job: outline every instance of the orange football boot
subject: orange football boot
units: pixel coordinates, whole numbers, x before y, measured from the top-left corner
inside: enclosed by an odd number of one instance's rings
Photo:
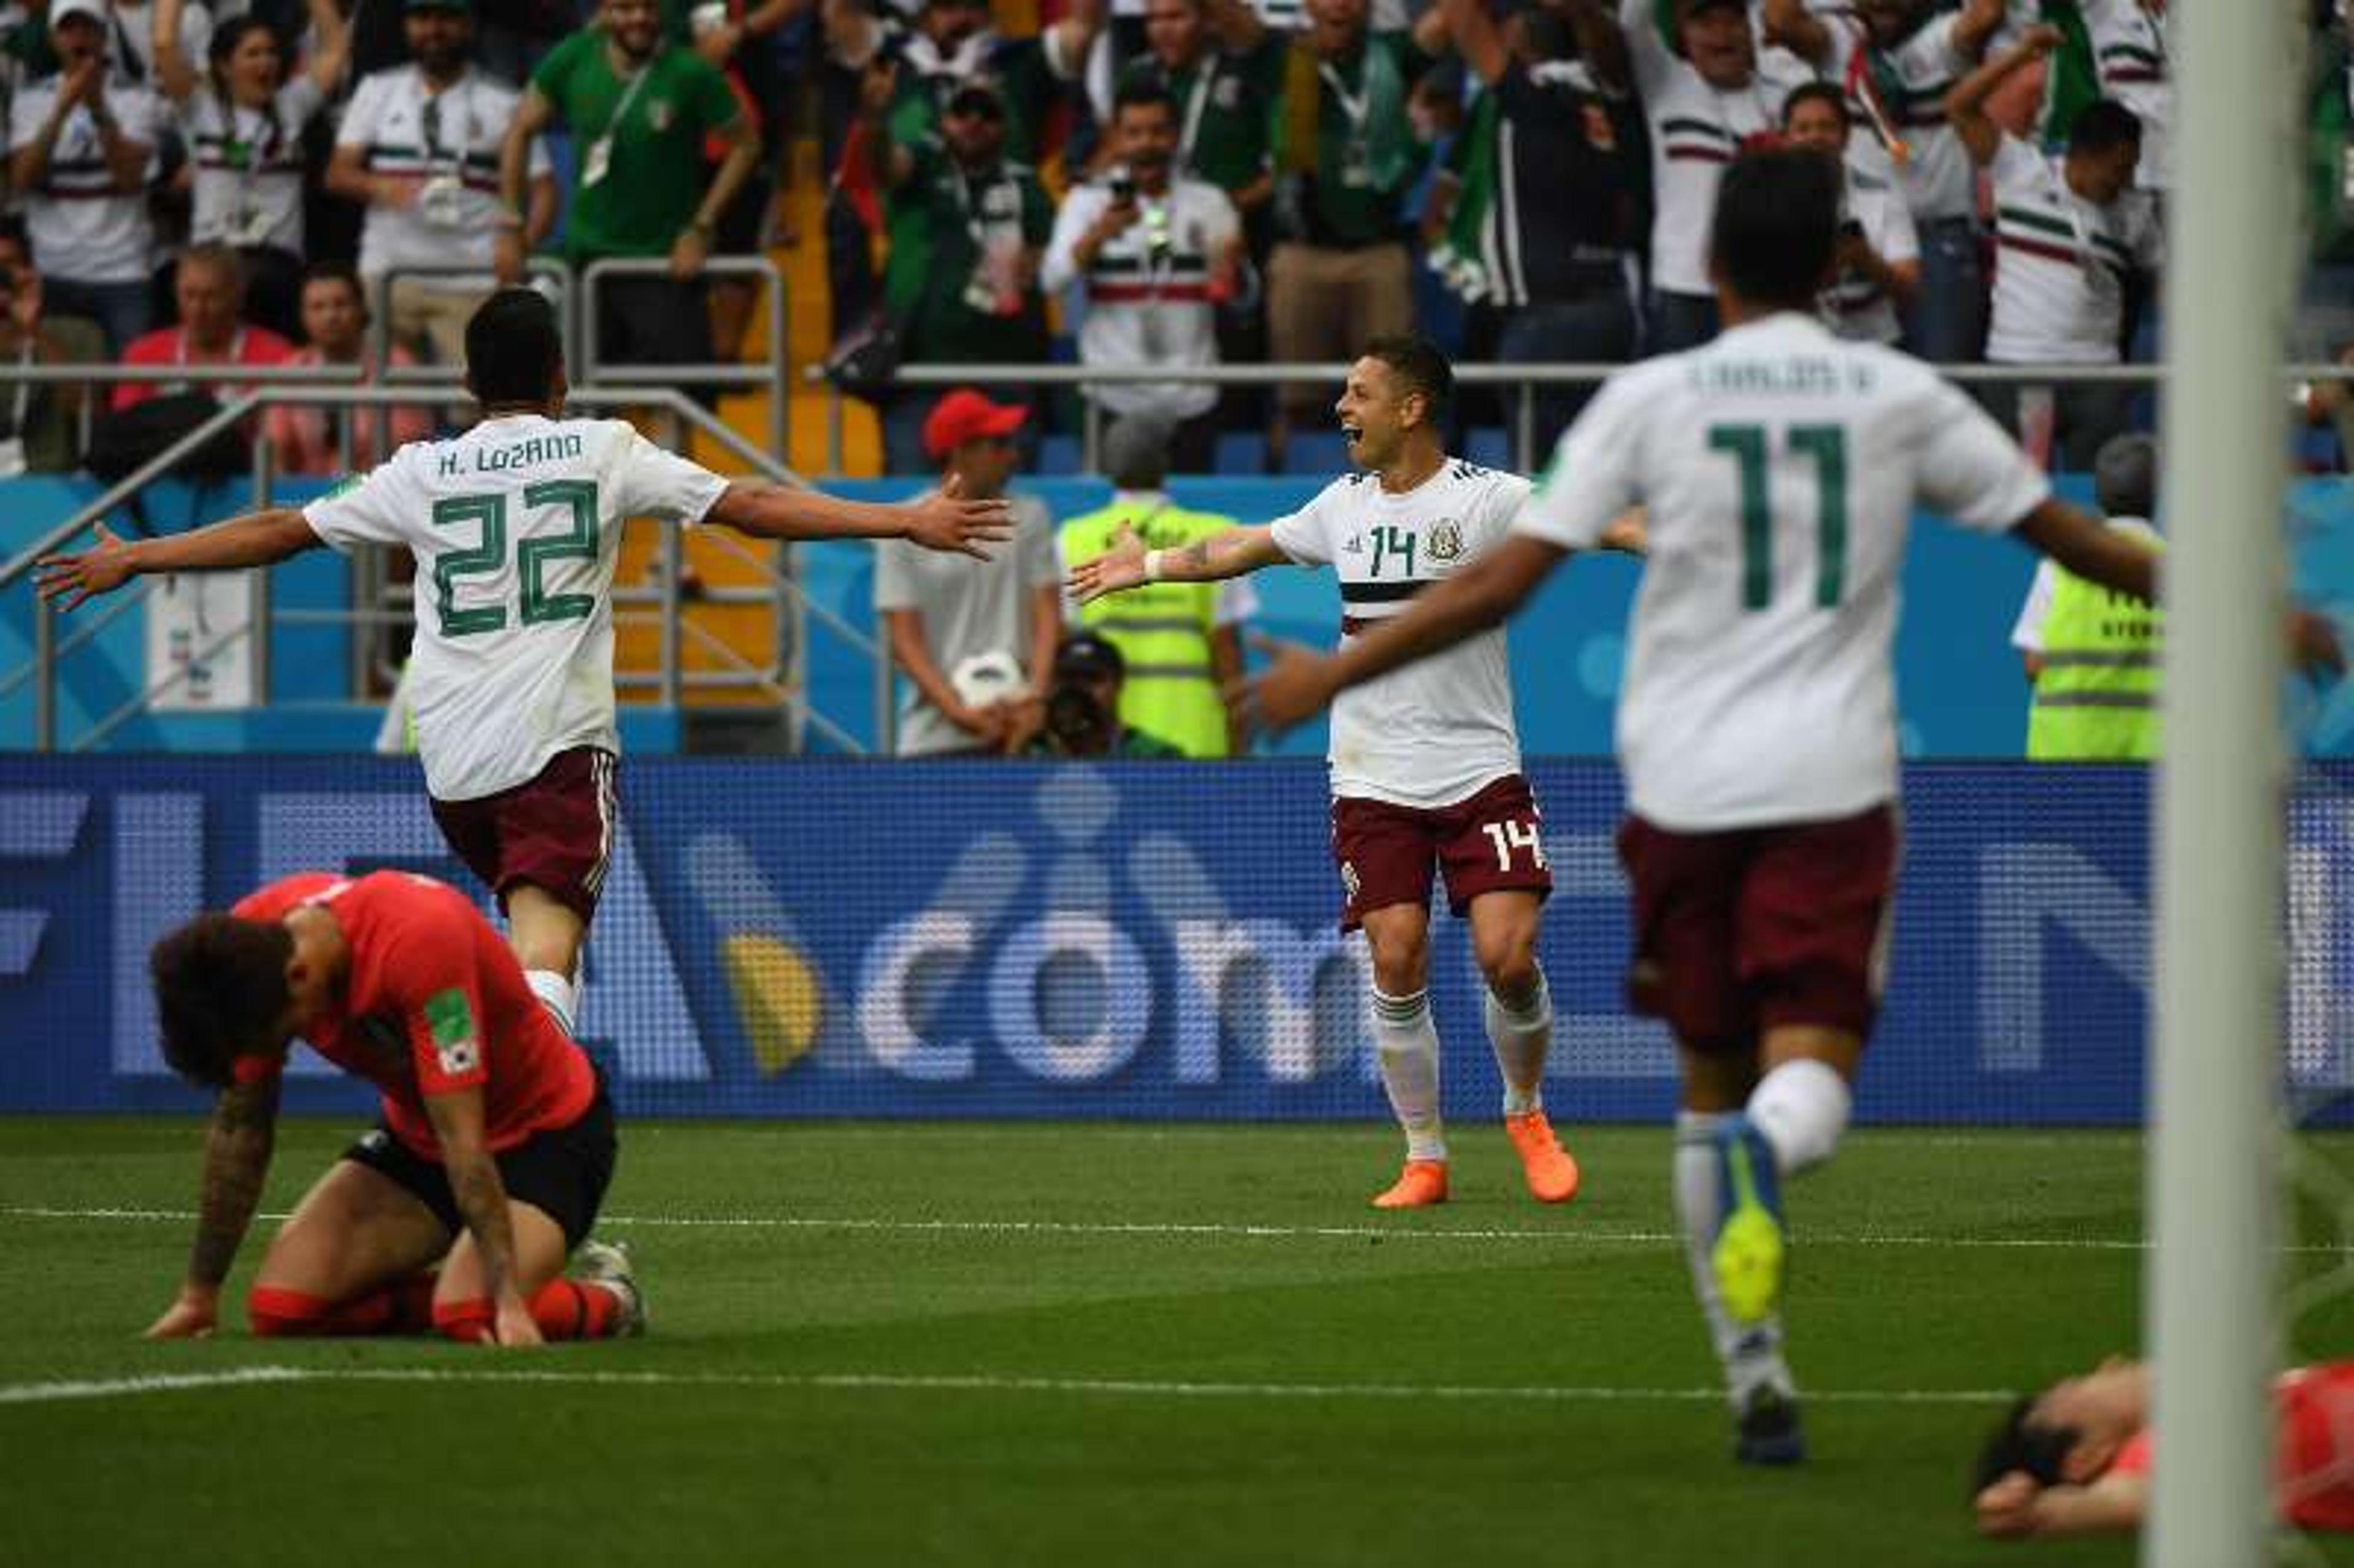
[[[1444,1160],[1410,1159],[1405,1163],[1399,1178],[1391,1187],[1373,1198],[1373,1207],[1391,1209],[1427,1206],[1444,1202],[1447,1197],[1447,1166]]]
[[[1580,1171],[1575,1160],[1561,1145],[1543,1110],[1533,1110],[1523,1114],[1505,1116],[1504,1126],[1522,1160],[1529,1192],[1539,1201],[1550,1203],[1564,1202],[1575,1196],[1580,1185]]]

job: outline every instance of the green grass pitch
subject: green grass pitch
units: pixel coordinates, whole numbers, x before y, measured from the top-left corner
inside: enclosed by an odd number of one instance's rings
[[[134,1333],[169,1301],[189,1235],[200,1132],[191,1120],[0,1119],[0,1563],[390,1563],[422,1561],[708,1563],[2127,1563],[2126,1542],[1982,1543],[1970,1533],[1965,1471],[1998,1393],[2137,1342],[2140,1140],[2130,1134],[1866,1131],[1792,1192],[1791,1356],[1808,1395],[1812,1462],[1793,1473],[1739,1469],[1669,1213],[1663,1129],[1569,1129],[1587,1181],[1576,1203],[1551,1210],[1527,1200],[1500,1129],[1456,1127],[1456,1202],[1392,1217],[1363,1205],[1395,1166],[1387,1128],[986,1124],[628,1126],[605,1233],[633,1244],[653,1314],[648,1340],[516,1355],[419,1340],[306,1342],[139,1343]],[[281,1212],[350,1136],[349,1127],[299,1120],[284,1128],[267,1207]],[[2298,1334],[2354,1347],[2354,1314],[2338,1303]]]

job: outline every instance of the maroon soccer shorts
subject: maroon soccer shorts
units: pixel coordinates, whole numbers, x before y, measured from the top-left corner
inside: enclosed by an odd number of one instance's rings
[[[1553,883],[1542,844],[1540,814],[1525,778],[1516,773],[1497,779],[1460,802],[1430,810],[1359,798],[1340,797],[1332,802],[1332,843],[1344,888],[1341,929],[1356,930],[1366,912],[1400,903],[1427,906],[1436,865],[1444,874],[1451,911],[1459,917],[1482,893],[1521,889],[1548,895]]]
[[[595,747],[575,747],[557,753],[533,779],[506,790],[469,800],[431,800],[432,813],[446,841],[474,874],[493,890],[504,911],[512,887],[526,884],[536,886],[588,921],[593,916],[608,870],[617,821],[614,755]]]
[[[1700,833],[1675,832],[1630,815],[1618,831],[1618,850],[1632,886],[1635,954],[1628,983],[1635,1011],[1664,1019],[1682,1044],[1701,1052],[1746,1051],[1768,1027],[1805,1024],[1868,1034],[1879,1005],[1899,835],[1894,808],[1883,804],[1843,820]]]

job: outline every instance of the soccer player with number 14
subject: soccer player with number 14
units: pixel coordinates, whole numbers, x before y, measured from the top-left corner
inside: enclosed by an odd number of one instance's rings
[[[1344,894],[1343,928],[1365,930],[1373,965],[1374,1030],[1381,1076],[1408,1142],[1404,1171],[1373,1202],[1394,1209],[1442,1202],[1448,1195],[1448,1165],[1440,1109],[1438,1039],[1427,997],[1429,902],[1435,866],[1443,872],[1453,913],[1469,920],[1475,954],[1488,985],[1484,1019],[1504,1085],[1503,1116],[1532,1196],[1548,1202],[1574,1196],[1579,1171],[1551,1128],[1541,1101],[1553,1010],[1535,949],[1542,901],[1551,889],[1536,804],[1521,770],[1504,635],[1498,630],[1416,670],[1396,673],[1335,707],[1330,763],[1332,839]],[[1149,551],[1127,531],[1109,553],[1074,568],[1070,586],[1083,602],[1152,580],[1204,581],[1232,577],[1267,565],[1331,566],[1340,580],[1345,637],[1374,628],[1496,545],[1528,494],[1527,481],[1447,456],[1441,433],[1454,378],[1445,357],[1427,342],[1377,339],[1352,367],[1336,410],[1358,471],[1333,482],[1299,512],[1262,526],[1232,528],[1182,549]]]
[[[1684,1078],[1671,1183],[1697,1291],[1730,1386],[1740,1460],[1789,1464],[1805,1453],[1780,1321],[1785,1242],[1780,1182],[1830,1158],[1850,1117],[1851,1086],[1879,1001],[1897,849],[1898,768],[1891,652],[1907,529],[1916,503],[1976,530],[2009,532],[2081,576],[2147,600],[2155,594],[2156,558],[2147,547],[2052,498],[2044,478],[1969,397],[1920,364],[1880,346],[1840,343],[1814,316],[1835,256],[1840,171],[1819,153],[1797,149],[1744,154],[1724,175],[1715,210],[1712,260],[1725,330],[1710,344],[1614,375],[1569,433],[1509,536],[1476,564],[1332,656],[1282,659],[1256,683],[1252,705],[1265,723],[1295,723],[1344,691],[1490,631],[1521,607],[1568,551],[1594,546],[1628,506],[1645,506],[1648,549],[1617,724],[1629,810],[1618,841],[1633,895],[1632,994],[1676,1033]],[[2327,628],[2300,614],[2291,627],[2308,662],[2337,661]]]

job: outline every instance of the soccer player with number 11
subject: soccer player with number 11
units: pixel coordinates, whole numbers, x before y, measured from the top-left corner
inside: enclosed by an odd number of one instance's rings
[[[2008,532],[2081,576],[2146,600],[2156,594],[2157,559],[2147,547],[2053,498],[2044,477],[1965,394],[1897,352],[1836,340],[1816,317],[1815,298],[1832,270],[1840,207],[1838,164],[1809,149],[1745,154],[1724,175],[1715,207],[1712,263],[1725,330],[1709,345],[1618,371],[1581,415],[1509,535],[1479,561],[1331,656],[1280,660],[1254,684],[1252,709],[1264,723],[1294,723],[1360,683],[1387,683],[1463,640],[1490,637],[1570,551],[1594,546],[1629,505],[1646,507],[1647,552],[1617,725],[1629,811],[1618,838],[1633,898],[1635,1001],[1670,1022],[1681,1051],[1683,1091],[1673,1158],[1673,1191],[1697,1292],[1723,1366],[1736,1418],[1736,1458],[1791,1464],[1805,1454],[1796,1390],[1781,1350],[1785,1244],[1781,1182],[1830,1158],[1850,1118],[1850,1089],[1879,1002],[1897,850],[1898,757],[1891,651],[1907,531],[1916,504],[1975,530]],[[2299,614],[2290,623],[2296,652],[2310,664],[2339,662],[2327,625]]]

